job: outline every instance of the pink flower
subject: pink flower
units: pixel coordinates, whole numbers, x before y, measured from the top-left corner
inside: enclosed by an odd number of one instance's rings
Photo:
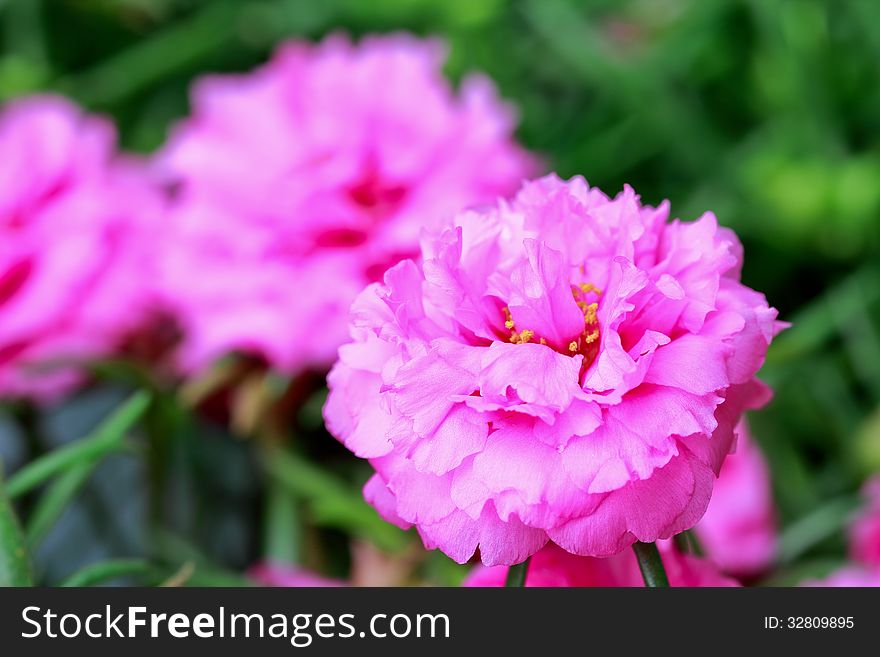
[[[740,284],[741,246],[709,213],[692,223],[668,222],[668,206],[646,207],[628,186],[613,200],[578,178],[565,182],[551,176],[526,185],[513,202],[490,210],[459,213],[450,228],[423,241],[423,266],[404,260],[361,294],[352,308],[352,343],[345,345],[328,379],[331,391],[323,413],[329,430],[358,456],[369,459],[376,471],[364,493],[384,517],[404,527],[416,524],[427,548],[439,548],[459,563],[469,560],[477,548],[486,565],[518,563],[551,541],[582,556],[611,556],[635,542],[667,538],[694,525],[706,510],[716,475],[734,439],[734,429],[744,409],[763,405],[769,391],[753,378],[779,325],[762,295]]]
[[[869,480],[863,487],[863,492],[866,502],[865,506],[850,526],[850,552],[854,563],[845,565],[822,580],[805,582],[804,586],[849,587],[880,587],[880,474]]]
[[[850,550],[854,560],[868,567],[880,570],[880,476],[876,476],[865,484],[863,491],[867,503],[850,527]]]
[[[532,557],[526,576],[526,586],[533,587],[641,587],[645,584],[633,551],[625,551],[607,558],[579,557],[567,552],[550,543]],[[671,587],[737,587],[740,583],[722,575],[712,563],[704,559],[679,553],[670,542],[661,542],[659,546],[664,565]],[[462,585],[470,587],[499,587],[505,584],[508,568],[504,566],[489,567],[480,565],[474,568]]]
[[[850,528],[850,550],[854,560],[868,567],[880,570],[880,474],[866,483],[863,489],[866,505],[852,524]]]
[[[85,115],[66,100],[54,97],[35,97],[10,103],[0,115],[0,363],[0,395],[48,398],[62,393],[82,377],[70,363],[109,355],[144,319],[151,300],[147,288],[153,219],[160,214],[159,197],[149,186],[134,163],[116,158],[114,129],[107,121]]]
[[[870,570],[859,566],[847,565],[832,573],[824,579],[807,581],[802,583],[801,586],[814,587],[848,588],[855,587],[880,587],[880,570]]]
[[[186,337],[180,364],[187,370],[197,369],[232,351],[251,352],[284,371],[329,367],[347,336],[347,312],[357,294],[391,265],[418,252],[418,234],[423,227],[434,227],[460,208],[510,194],[534,168],[534,162],[512,141],[513,113],[497,99],[492,83],[481,77],[468,78],[457,95],[442,76],[443,51],[438,43],[400,35],[366,38],[358,47],[336,35],[315,46],[297,42],[284,45],[267,65],[245,76],[212,76],[199,81],[192,96],[193,116],[178,127],[158,161],[159,170],[178,187],[179,200],[173,213],[174,236],[165,259],[164,287],[184,326]]]
[[[739,576],[757,575],[771,564],[776,549],[777,537],[776,516],[768,469],[762,454],[751,438],[746,424],[743,420],[737,427],[736,451],[727,457],[722,467],[707,510],[694,531],[708,554],[724,571]]]
[[[251,567],[248,571],[247,575],[259,585],[269,587],[287,587],[304,588],[327,587],[341,587],[346,586],[345,582],[324,577],[303,569],[284,564],[268,562],[261,562]]]

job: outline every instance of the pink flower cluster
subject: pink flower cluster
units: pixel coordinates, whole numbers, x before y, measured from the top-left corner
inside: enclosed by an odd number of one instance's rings
[[[0,395],[7,397],[29,396],[47,399],[66,390],[81,378],[81,371],[71,363],[106,356],[143,321],[150,306],[150,250],[155,244],[154,233],[162,202],[136,163],[119,159],[115,153],[115,134],[109,122],[86,115],[64,99],[46,96],[12,102],[0,114],[0,346]]]
[[[529,587],[643,587],[644,583],[635,554],[629,550],[607,558],[579,557],[550,544],[544,547],[533,556],[527,572],[525,585]],[[740,583],[721,574],[712,562],[695,556],[680,553],[669,541],[663,541],[658,546],[671,587],[737,587]],[[477,566],[466,578],[464,585],[471,587],[499,587],[505,585],[508,568],[503,566]]]
[[[762,295],[741,284],[742,247],[710,212],[693,222],[669,221],[669,205],[645,206],[629,186],[613,199],[579,178],[563,181],[553,175],[520,186],[538,165],[513,139],[514,116],[485,77],[469,77],[456,92],[442,75],[443,51],[438,43],[396,34],[352,43],[341,37],[284,45],[268,64],[247,75],[206,77],[193,89],[192,115],[179,125],[150,168],[117,155],[113,126],[56,97],[37,97],[10,103],[0,117],[0,397],[53,398],[83,379],[81,362],[111,355],[160,307],[172,311],[184,330],[178,364],[187,375],[234,351],[252,354],[287,373],[333,364],[324,414],[329,431],[376,469],[364,493],[386,519],[403,527],[416,526],[426,544],[463,563],[478,553],[484,565],[470,576],[471,585],[500,585],[508,566],[534,555],[528,585],[625,586],[642,584],[634,555],[621,552],[635,541],[656,542],[694,526],[712,559],[727,573],[753,576],[767,567],[775,550],[776,528],[767,468],[741,421],[744,411],[765,404],[770,392],[755,377],[780,323]],[[880,483],[868,488],[871,503],[852,531],[853,556],[872,577],[880,570]],[[661,545],[672,585],[735,585],[710,564]],[[262,563],[251,574],[261,582],[298,586],[330,583],[300,571]],[[852,581],[852,569],[837,574],[840,581]]]
[[[439,43],[398,36],[365,38],[357,47],[342,37],[330,37],[320,44],[290,43],[280,49],[270,63],[245,76],[211,76],[198,82],[192,98],[193,115],[177,128],[156,163],[164,178],[176,186],[177,198],[168,227],[174,232],[163,258],[163,287],[186,332],[180,365],[191,372],[230,352],[237,351],[258,355],[283,372],[329,367],[347,336],[347,311],[359,291],[399,260],[417,254],[420,229],[437,227],[457,210],[511,193],[534,169],[534,161],[512,140],[512,110],[500,103],[490,82],[481,76],[466,79],[457,95],[441,75],[443,53]]]
[[[376,471],[364,493],[388,521],[418,528],[425,544],[465,563],[478,549],[484,565],[519,563],[551,541],[583,557],[613,555],[634,542],[664,539],[693,526],[706,511],[715,478],[733,442],[740,414],[767,401],[768,390],[754,378],[779,323],[763,296],[740,283],[741,245],[709,212],[694,222],[668,221],[668,206],[644,207],[630,187],[612,199],[578,178],[565,182],[551,176],[526,185],[512,202],[458,214],[449,228],[422,240],[422,263],[404,260],[363,292],[352,307],[352,342],[344,346],[328,380],[331,391],[324,412],[327,428],[357,455],[369,459]]]

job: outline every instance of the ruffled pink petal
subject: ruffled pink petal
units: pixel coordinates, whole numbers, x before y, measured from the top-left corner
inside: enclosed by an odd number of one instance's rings
[[[526,239],[523,243],[526,257],[510,272],[510,287],[507,291],[508,308],[518,331],[530,330],[539,338],[544,338],[549,345],[562,350],[584,330],[584,320],[572,294],[567,263],[561,253],[533,240]]]
[[[528,344],[516,345],[507,343],[495,342],[485,351],[478,380],[480,395],[484,401],[506,407],[525,405],[546,409],[548,418],[567,409],[575,398],[585,399],[585,395],[577,382],[582,360],[581,356],[570,357],[538,344]]]
[[[710,469],[698,460],[682,444],[679,454],[663,467],[656,469],[650,478],[632,482],[619,489],[602,494],[600,503],[590,515],[572,520],[547,532],[552,540],[573,554],[604,556],[615,554],[636,541],[651,542],[672,536],[694,525],[704,513],[708,504],[715,475]]]
[[[391,523],[405,530],[411,528],[412,524],[404,520],[397,514],[395,497],[379,474],[375,474],[366,483],[363,491],[365,499],[374,506],[382,518]]]
[[[466,407],[455,406],[430,437],[415,444],[410,454],[414,467],[419,471],[442,475],[458,467],[464,459],[483,450],[487,439],[488,428],[480,414]]]
[[[777,525],[768,468],[758,448],[751,440],[744,422],[740,422],[735,453],[727,457],[722,467],[707,511],[694,530],[707,554],[726,572],[747,576],[759,574],[771,564],[777,548]]]
[[[374,458],[386,455],[394,448],[388,436],[392,426],[392,417],[389,413],[384,400],[376,398],[381,387],[381,379],[374,373],[363,370],[354,370],[340,362],[333,369],[328,376],[329,395],[323,412],[327,428],[342,440],[345,445],[361,458]]]
[[[489,566],[500,564],[520,563],[547,543],[547,535],[544,531],[527,527],[514,517],[502,522],[498,517],[491,505],[487,505],[477,522],[460,511],[455,512],[440,522],[420,525],[419,530],[427,549],[438,548],[459,563],[466,563],[479,547],[481,562]]]

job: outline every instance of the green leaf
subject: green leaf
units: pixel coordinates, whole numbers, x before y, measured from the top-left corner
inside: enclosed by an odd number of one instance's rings
[[[33,551],[42,540],[61,515],[71,500],[88,479],[98,464],[99,458],[86,462],[77,463],[57,478],[41,496],[36,506],[27,519],[25,530],[27,544]]]
[[[156,569],[148,561],[140,559],[116,559],[90,564],[75,572],[62,581],[60,587],[80,587],[91,586],[123,577],[139,576],[144,578],[153,579],[156,574]]]
[[[156,554],[161,560],[170,564],[178,564],[182,562],[190,562],[194,564],[195,570],[187,580],[186,585],[191,586],[216,587],[249,587],[255,584],[242,574],[226,570],[209,559],[201,550],[179,535],[158,528],[154,536]]]
[[[24,539],[16,516],[4,491],[2,475],[0,471],[0,586],[32,586],[30,565]]]
[[[142,390],[129,397],[128,401],[103,422],[87,437],[54,450],[25,466],[9,479],[6,492],[10,499],[14,499],[33,489],[51,477],[78,464],[90,463],[119,448],[127,432],[140,418],[149,406],[151,399],[150,395]]]
[[[217,0],[209,3],[190,17],[156,32],[98,63],[92,68],[58,81],[60,89],[90,105],[106,105],[122,101],[155,84],[177,73],[188,65],[225,46],[235,35],[241,8],[237,3]]]
[[[278,449],[264,455],[263,464],[271,476],[308,504],[316,523],[349,531],[371,541],[381,548],[391,551],[403,549],[408,544],[408,538],[401,530],[380,518],[374,509],[365,502],[359,492],[352,491],[345,483],[326,471],[310,463],[291,452]]]
[[[834,499],[786,527],[780,536],[778,552],[778,561],[782,564],[789,564],[807,552],[813,547],[822,541],[842,530],[850,520],[854,511],[858,508],[859,500],[858,496],[847,496]]]

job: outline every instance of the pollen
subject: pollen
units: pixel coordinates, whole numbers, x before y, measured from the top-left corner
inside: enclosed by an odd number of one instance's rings
[[[585,358],[585,364],[592,362],[596,355],[598,348],[599,330],[598,323],[598,301],[592,301],[589,295],[593,295],[593,299],[601,297],[602,293],[601,289],[591,283],[586,282],[571,286],[572,294],[577,306],[583,315],[584,321],[584,328],[578,339],[569,343],[568,350],[570,354],[582,353]]]
[[[524,344],[529,342],[535,335],[534,331],[526,329],[518,333],[514,331],[510,336],[509,341],[514,344]]]
[[[586,309],[584,310],[585,324],[595,324],[597,321],[597,314],[598,304],[594,302],[586,306]]]
[[[514,331],[515,325],[508,307],[506,306],[502,308],[505,318],[504,326],[509,330]]]

